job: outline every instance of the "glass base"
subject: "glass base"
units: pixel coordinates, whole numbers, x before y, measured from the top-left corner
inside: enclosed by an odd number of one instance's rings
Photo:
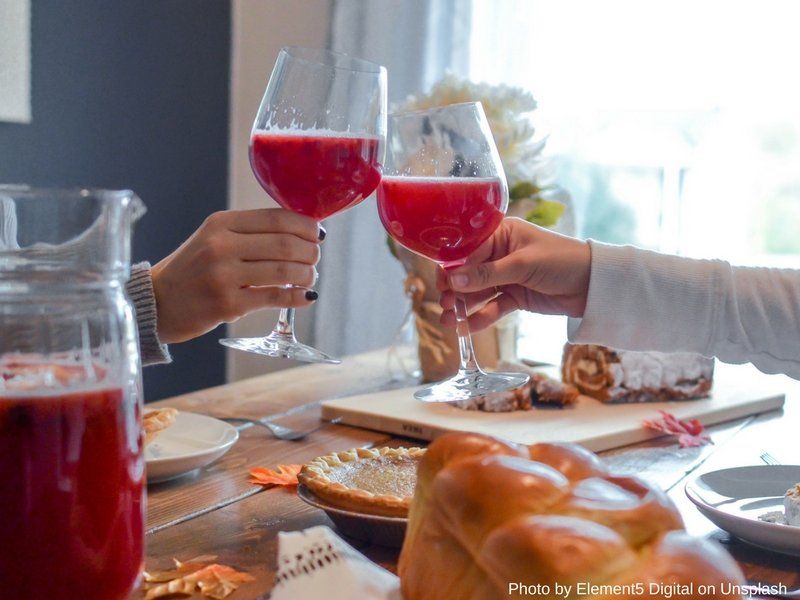
[[[427,386],[415,392],[414,397],[418,400],[426,402],[450,402],[463,400],[486,395],[490,393],[506,391],[520,387],[528,382],[531,377],[522,373],[511,373],[503,372],[487,373],[479,370],[477,371],[464,371],[460,372],[450,379]]]
[[[218,340],[220,344],[234,349],[263,355],[276,358],[285,358],[312,363],[321,363],[340,364],[341,360],[328,355],[312,347],[299,342],[291,336],[283,336],[273,333],[266,337],[242,338],[227,338]]]

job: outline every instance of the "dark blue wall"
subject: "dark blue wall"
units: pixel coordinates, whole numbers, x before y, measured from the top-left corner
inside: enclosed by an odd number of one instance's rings
[[[33,122],[29,125],[0,123],[0,182],[29,183],[37,185],[82,186],[134,189],[144,201],[149,210],[137,227],[134,246],[135,259],[155,262],[178,246],[210,212],[226,207],[230,36],[230,6],[228,0],[158,0],[136,1],[82,0],[78,2],[32,0],[32,86]],[[197,340],[172,347],[174,364],[145,369],[145,398],[152,400],[224,382],[224,355],[216,332]]]

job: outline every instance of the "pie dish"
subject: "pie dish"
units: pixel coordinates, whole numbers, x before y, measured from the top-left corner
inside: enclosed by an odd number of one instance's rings
[[[304,465],[298,476],[299,482],[318,498],[333,506],[359,513],[395,517],[406,517],[416,485],[418,463],[425,450],[421,448],[392,448],[385,447],[377,449],[354,449],[319,457]]]
[[[145,435],[145,444],[149,444],[156,437],[165,429],[173,425],[178,414],[177,409],[168,407],[166,408],[151,410],[144,414],[143,419],[143,427]]]
[[[408,521],[407,517],[393,517],[355,512],[333,506],[313,494],[301,483],[297,488],[297,496],[309,505],[324,511],[334,524],[339,533],[344,537],[392,548],[401,548],[405,535]]]

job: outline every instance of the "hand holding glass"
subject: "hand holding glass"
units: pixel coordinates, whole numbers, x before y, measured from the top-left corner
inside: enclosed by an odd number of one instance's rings
[[[382,157],[386,128],[386,69],[376,64],[330,51],[291,47],[281,50],[268,84],[252,130],[250,148],[251,167],[264,190],[282,207],[317,220],[322,220],[357,204],[370,195],[380,182]],[[263,337],[221,339],[220,343],[233,348],[270,356],[313,362],[340,363],[338,359],[297,341],[293,329],[294,309],[282,309],[276,326],[270,335]]]
[[[388,233],[403,246],[442,265],[446,269],[463,265],[470,254],[492,235],[503,219],[508,203],[508,189],[502,166],[481,103],[465,103],[392,116],[387,167],[378,190],[378,207],[381,220]],[[414,394],[417,399],[432,402],[451,402],[516,388],[528,383],[528,375],[516,373],[486,373],[477,365],[468,326],[466,306],[462,297],[456,297],[456,311],[461,366],[454,377],[421,389]]]

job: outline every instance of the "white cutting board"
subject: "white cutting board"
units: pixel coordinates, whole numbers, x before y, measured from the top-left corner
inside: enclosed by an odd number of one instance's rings
[[[429,441],[447,431],[467,431],[478,432],[526,444],[545,441],[576,442],[593,451],[601,451],[651,439],[660,435],[641,426],[643,420],[657,417],[659,409],[668,411],[681,419],[698,418],[705,426],[781,408],[785,400],[780,378],[763,375],[751,367],[717,364],[712,396],[706,399],[677,402],[608,405],[582,395],[574,407],[563,409],[544,408],[506,413],[491,413],[463,410],[447,404],[424,403],[413,399],[414,387],[329,400],[322,403],[322,417],[328,420],[339,417],[346,424]]]

